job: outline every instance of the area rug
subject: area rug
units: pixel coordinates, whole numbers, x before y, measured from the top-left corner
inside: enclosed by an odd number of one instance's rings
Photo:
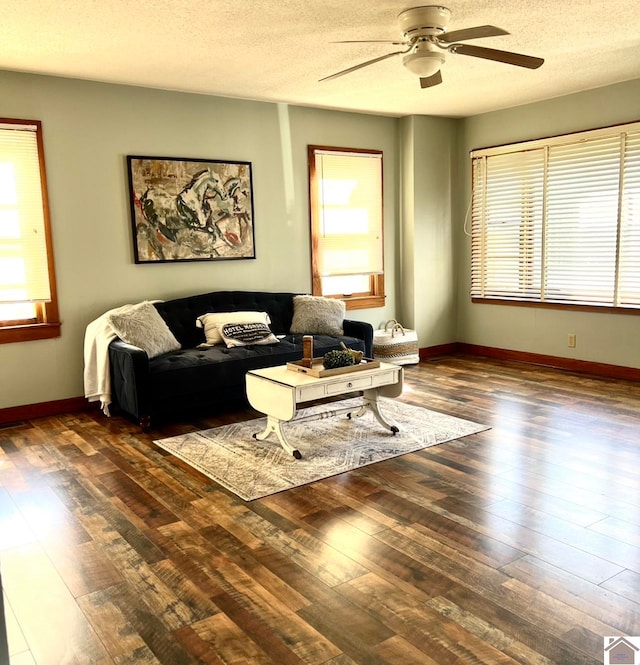
[[[387,419],[398,426],[400,431],[395,435],[381,426],[370,411],[361,417],[349,419],[345,416],[325,417],[329,411],[353,405],[355,411],[361,400],[355,398],[303,409],[297,417],[317,415],[318,420],[291,421],[282,425],[290,443],[300,450],[303,459],[297,459],[283,450],[274,433],[262,442],[251,437],[265,429],[266,417],[154,441],[156,445],[182,460],[245,500],[249,501],[394,457],[413,452],[488,429],[482,425],[395,400],[382,399],[381,410]]]

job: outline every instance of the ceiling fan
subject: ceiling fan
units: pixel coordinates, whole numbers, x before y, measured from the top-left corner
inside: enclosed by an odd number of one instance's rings
[[[443,83],[440,69],[444,62],[446,53],[450,53],[481,58],[532,69],[536,69],[543,64],[544,59],[512,52],[459,43],[478,38],[509,35],[505,30],[491,25],[484,25],[448,32],[447,28],[451,17],[451,10],[442,6],[419,6],[402,11],[398,16],[398,23],[405,41],[371,40],[348,40],[335,43],[382,43],[405,47],[404,50],[398,50],[364,62],[333,74],[319,80],[326,81],[339,77],[397,55],[401,55],[403,64],[408,70],[420,77],[420,87],[427,88]]]

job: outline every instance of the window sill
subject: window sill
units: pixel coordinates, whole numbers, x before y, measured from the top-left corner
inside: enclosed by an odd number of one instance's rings
[[[575,304],[565,303],[544,302],[488,298],[482,298],[472,297],[471,300],[473,304],[489,304],[493,305],[527,307],[565,310],[595,312],[611,313],[618,314],[631,314],[640,315],[640,308],[628,307],[600,305]]]
[[[0,327],[0,344],[31,341],[38,340],[55,338],[60,336],[61,322],[48,322],[44,323]]]
[[[367,295],[369,296],[355,297],[347,297],[342,299],[345,303],[347,310],[351,310],[384,307],[385,303],[385,295]]]

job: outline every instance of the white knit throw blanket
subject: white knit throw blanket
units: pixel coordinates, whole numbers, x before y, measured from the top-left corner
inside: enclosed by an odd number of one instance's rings
[[[111,341],[117,337],[107,320],[109,314],[123,310],[132,305],[126,305],[106,312],[88,325],[85,332],[84,343],[84,393],[89,402],[100,401],[101,409],[105,415],[110,416],[109,406],[112,400],[111,395],[110,369],[108,347]]]

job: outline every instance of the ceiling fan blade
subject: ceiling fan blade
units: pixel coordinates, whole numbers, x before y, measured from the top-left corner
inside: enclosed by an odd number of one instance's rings
[[[428,77],[420,77],[420,87],[424,89],[425,88],[432,87],[442,83],[442,78],[440,70],[434,74]]]
[[[482,25],[464,29],[462,29],[444,33],[438,40],[450,43],[463,41],[471,39],[508,35],[508,32],[500,28],[490,25]]]
[[[461,54],[495,61],[527,68],[532,69],[537,69],[544,63],[544,59],[506,51],[491,49],[479,46],[460,44],[453,44],[447,50],[456,54]]]
[[[406,53],[406,51],[396,51],[367,61],[325,77],[319,80],[320,82],[330,80],[352,72],[370,65],[386,59],[396,55]]]
[[[369,43],[373,43],[388,44],[402,46],[408,46],[410,43],[402,41],[382,40],[341,40],[339,41],[335,41],[330,43],[362,43],[360,44]]]

